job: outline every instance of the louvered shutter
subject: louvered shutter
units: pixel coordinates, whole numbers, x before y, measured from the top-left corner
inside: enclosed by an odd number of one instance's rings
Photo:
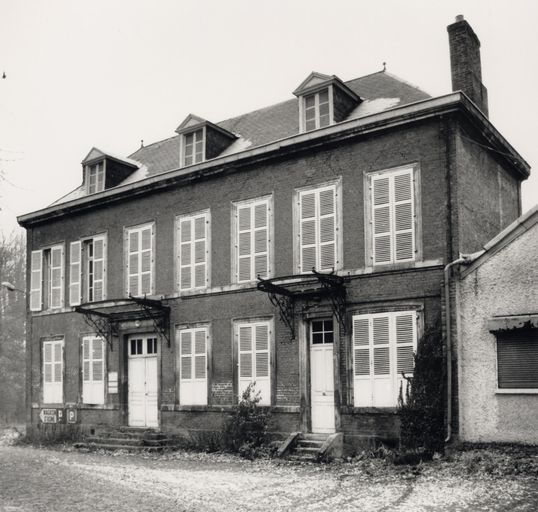
[[[69,294],[69,303],[71,306],[80,305],[81,301],[81,241],[70,242],[70,261],[69,265],[70,269]]]
[[[104,386],[105,348],[104,341],[98,337],[84,337],[82,343],[82,348],[83,388],[82,392],[83,398],[83,403],[90,404],[104,404]]]
[[[57,309],[63,307],[63,294],[64,272],[64,250],[63,246],[55,246],[51,248],[50,267],[50,307],[53,309]]]
[[[388,406],[394,406],[395,402],[393,378],[391,374],[391,350],[390,321],[389,316],[374,316],[372,320],[372,340],[373,348],[372,383],[373,389],[374,405],[379,407]]]
[[[393,176],[394,204],[394,240],[395,252],[394,257],[395,261],[408,261],[414,259],[414,215],[412,169]]]
[[[392,258],[391,227],[390,188],[390,181],[388,176],[382,177],[374,177],[372,180],[372,200],[373,244],[373,252],[374,264],[386,263],[390,263]]]
[[[316,192],[302,192],[300,195],[300,272],[305,273],[310,272],[313,268],[317,268],[317,226],[316,203]]]
[[[194,217],[194,288],[202,288],[207,286],[207,258],[208,254],[207,241],[207,230],[206,226],[207,222],[206,215]]]
[[[412,377],[414,368],[414,355],[416,348],[416,312],[407,312],[395,314],[396,353],[396,381],[397,393],[402,392],[402,398],[405,399],[408,382],[403,376],[408,378]]]
[[[354,400],[355,406],[362,407],[372,406],[372,387],[370,365],[370,321],[368,317],[360,316],[362,317],[355,316],[353,319],[353,339],[354,361]]]
[[[203,288],[208,286],[208,259],[209,255],[208,238],[208,229],[209,217],[205,213],[200,215],[188,216],[180,218],[178,222],[178,232],[179,246],[178,250],[179,286],[179,290],[187,290],[199,288]]]
[[[180,404],[185,405],[207,405],[207,348],[208,328],[196,328],[194,329],[183,329],[179,331],[180,373]]]
[[[237,243],[238,265],[238,282],[251,281],[252,271],[252,213],[253,205],[238,207],[237,216],[237,234],[238,238]]]
[[[43,342],[43,403],[63,403],[63,340],[55,340],[53,341],[47,341]]]
[[[137,296],[140,294],[139,281],[139,240],[140,234],[138,230],[133,229],[128,231],[126,236],[127,250],[127,295]]]
[[[140,238],[141,245],[140,248],[140,295],[151,295],[153,292],[153,280],[152,276],[153,260],[153,235],[154,237],[153,225],[141,229]]]
[[[512,331],[501,332],[496,333],[497,342],[498,389],[538,389],[538,329],[516,329]]]
[[[153,294],[154,286],[154,280],[153,276],[154,268],[154,225],[152,224],[136,228],[132,228],[127,231],[126,237],[127,251],[126,256],[127,278],[127,293],[134,296],[149,295]],[[102,280],[100,288],[103,297],[105,293],[106,273],[105,275],[106,261],[106,241],[103,239]]]
[[[332,270],[336,265],[336,191],[334,186],[328,189],[319,191],[319,259],[317,267],[321,270]]]
[[[30,294],[30,311],[40,311],[42,308],[42,278],[43,256],[43,252],[41,249],[36,251],[32,251],[31,256],[31,271]]]
[[[100,301],[106,299],[106,236],[100,236],[93,239],[93,269],[94,273],[93,280],[93,301]]]

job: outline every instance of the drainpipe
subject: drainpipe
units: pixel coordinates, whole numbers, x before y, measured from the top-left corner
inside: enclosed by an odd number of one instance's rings
[[[446,265],[444,269],[445,301],[445,314],[446,336],[446,348],[447,392],[447,436],[444,443],[450,442],[452,435],[452,350],[451,327],[450,289],[451,268],[457,265],[469,265],[485,251],[480,251],[472,254],[460,254],[459,258]]]

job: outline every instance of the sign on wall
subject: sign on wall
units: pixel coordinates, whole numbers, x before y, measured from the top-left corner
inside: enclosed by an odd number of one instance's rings
[[[64,409],[48,408],[45,409],[41,409],[40,414],[39,412],[39,417],[42,423],[48,423],[52,424],[63,423],[65,422]]]
[[[67,424],[73,424],[77,423],[77,410],[74,408],[67,408],[65,412],[66,420]]]
[[[108,375],[108,393],[111,394],[117,394],[118,392],[118,372],[109,372]]]

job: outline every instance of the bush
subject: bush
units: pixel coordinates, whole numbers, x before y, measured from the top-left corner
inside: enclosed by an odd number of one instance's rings
[[[237,453],[246,458],[252,459],[266,452],[266,448],[268,441],[268,425],[270,413],[265,410],[258,405],[261,399],[259,392],[255,392],[255,383],[251,383],[243,393],[239,402],[234,408],[232,413],[225,423],[224,427],[223,438],[225,448],[229,451]]]
[[[426,332],[419,342],[415,359],[414,375],[409,381],[405,401],[400,388],[399,409],[401,424],[401,447],[405,450],[422,451],[426,458],[436,452],[443,453],[444,449],[444,386],[443,341],[439,326]]]
[[[22,444],[31,444],[36,447],[44,447],[49,446],[71,444],[82,439],[83,436],[81,431],[79,425],[44,424],[39,423],[30,430],[26,436],[20,438],[19,442]]]
[[[209,453],[217,452],[223,450],[223,432],[199,430],[200,431],[190,431],[188,440],[186,442],[186,448],[194,450]]]

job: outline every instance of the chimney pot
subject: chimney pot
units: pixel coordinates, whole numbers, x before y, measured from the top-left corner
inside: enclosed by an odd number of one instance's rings
[[[457,15],[455,19],[456,22],[459,22],[464,20],[464,15],[460,14],[461,15]]]

